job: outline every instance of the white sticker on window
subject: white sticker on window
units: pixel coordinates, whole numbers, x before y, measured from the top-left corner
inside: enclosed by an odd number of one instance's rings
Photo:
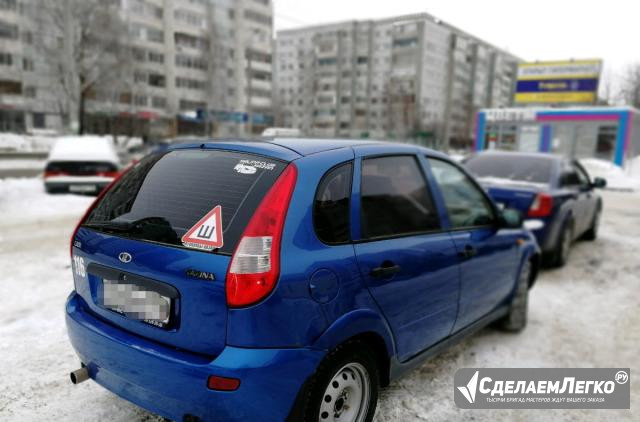
[[[257,170],[256,167],[247,165],[242,163],[238,163],[234,168],[235,171],[241,174],[255,174]]]
[[[243,165],[271,171],[275,168],[276,164],[263,161],[256,160],[242,159],[239,164],[243,164]]]
[[[181,239],[183,245],[187,247],[209,251],[223,247],[221,206],[218,205],[197,222]]]

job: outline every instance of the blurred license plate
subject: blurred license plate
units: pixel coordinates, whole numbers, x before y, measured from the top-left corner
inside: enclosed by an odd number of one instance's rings
[[[106,308],[129,317],[158,327],[165,328],[170,322],[172,299],[155,291],[147,290],[141,286],[120,281],[103,279],[102,305]]]
[[[69,187],[69,191],[72,192],[83,192],[81,193],[90,192],[94,192],[98,189],[96,185],[70,185]]]

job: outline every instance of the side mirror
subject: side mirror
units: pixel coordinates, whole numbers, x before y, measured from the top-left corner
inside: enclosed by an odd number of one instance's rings
[[[507,208],[502,211],[499,218],[500,222],[500,227],[503,228],[515,229],[523,227],[523,217],[519,210],[511,209]]]
[[[591,185],[595,188],[604,188],[607,186],[607,182],[606,179],[599,177],[595,177]]]

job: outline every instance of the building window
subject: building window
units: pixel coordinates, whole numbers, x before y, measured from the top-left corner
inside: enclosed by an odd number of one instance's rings
[[[202,102],[193,101],[189,100],[181,99],[179,103],[179,106],[181,110],[192,110],[205,109],[206,107],[206,103]]]
[[[29,98],[36,98],[37,92],[37,91],[36,87],[32,86],[26,86],[24,89],[24,97]]]
[[[0,10],[8,10],[13,11],[17,10],[17,0],[0,0]]]
[[[22,85],[20,82],[4,80],[0,80],[0,94],[18,95],[22,95]]]
[[[135,95],[134,98],[134,104],[137,106],[147,106],[148,100],[146,96],[142,95]]]
[[[207,70],[208,64],[206,60],[200,57],[177,54],[175,58],[175,62],[178,67],[198,69],[203,70]]]
[[[0,38],[15,39],[19,38],[18,37],[18,26],[16,25],[10,24],[6,22],[0,20]]]
[[[0,65],[7,66],[12,66],[13,61],[12,59],[12,55],[9,53],[0,53]]]
[[[165,54],[156,52],[150,51],[148,53],[148,61],[151,62],[156,63],[160,63],[160,64],[164,63],[164,55]]]
[[[33,72],[34,70],[34,64],[33,60],[27,58],[23,58],[23,70],[29,72]]]
[[[44,113],[33,113],[32,118],[33,116],[33,128],[39,129],[43,129],[46,128],[46,117]]]
[[[149,74],[148,77],[148,82],[150,86],[161,87],[165,87],[166,85],[166,78],[164,75],[156,74]]]
[[[166,108],[167,104],[167,102],[166,98],[162,97],[153,97],[152,100],[152,105],[154,108],[158,108],[163,109],[161,108]]]
[[[164,33],[162,30],[158,30],[153,28],[146,28],[147,36],[147,40],[152,42],[163,43],[164,43]]]
[[[249,20],[265,25],[271,25],[272,23],[272,17],[252,10],[245,10],[244,13],[244,17]]]
[[[180,88],[184,88],[196,90],[205,90],[206,86],[206,82],[204,81],[189,78],[177,77],[176,80],[176,87]]]

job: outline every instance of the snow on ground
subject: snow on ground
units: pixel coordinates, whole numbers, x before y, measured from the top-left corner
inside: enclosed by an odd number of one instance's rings
[[[453,374],[461,367],[630,367],[633,374],[640,370],[640,311],[640,259],[640,194],[604,192],[605,208],[601,237],[595,242],[580,242],[576,244],[568,266],[562,269],[543,272],[531,294],[529,327],[521,334],[508,334],[489,328],[455,346],[382,391],[375,422],[472,420],[477,421],[545,421],[638,420],[637,410],[640,405],[640,382],[632,383],[631,407],[636,411],[623,410],[460,410],[453,403]],[[78,361],[66,337],[63,308],[66,297],[73,287],[68,248],[69,234],[90,198],[63,196],[48,197],[37,187],[39,181],[12,181],[0,191],[0,236],[0,296],[3,300],[0,311],[0,420],[115,421],[157,421],[161,419],[121,399],[90,381],[74,387],[68,380],[68,371],[78,368]],[[54,209],[45,217],[27,209]],[[24,200],[18,193],[18,187],[24,188]],[[11,202],[5,202],[6,192],[11,193]]]
[[[18,134],[10,133],[0,133],[0,151],[38,152],[44,152],[49,151],[57,139],[51,136]]]
[[[89,206],[94,198],[74,195],[49,195],[45,193],[43,180],[36,178],[25,178],[23,179],[0,179],[0,205],[1,227],[6,227],[44,222],[70,216],[79,215]],[[0,231],[0,239],[3,237]]]
[[[600,177],[607,180],[607,189],[611,190],[632,191],[640,191],[640,157],[629,160],[624,169],[608,161],[593,158],[581,159],[580,162],[585,168],[591,177]]]
[[[45,160],[33,159],[6,159],[4,160],[0,160],[0,170],[14,170],[16,169],[20,170],[25,169],[44,170],[45,164]]]
[[[59,139],[96,139],[98,138],[113,141],[113,137],[110,135],[99,136],[95,135],[89,135],[79,136],[75,135],[67,136],[58,136],[52,133],[34,134],[26,134],[4,133],[0,132],[0,151],[19,152],[49,152]],[[138,137],[129,137],[119,136],[117,145],[125,148],[140,147],[142,144],[142,139]]]

